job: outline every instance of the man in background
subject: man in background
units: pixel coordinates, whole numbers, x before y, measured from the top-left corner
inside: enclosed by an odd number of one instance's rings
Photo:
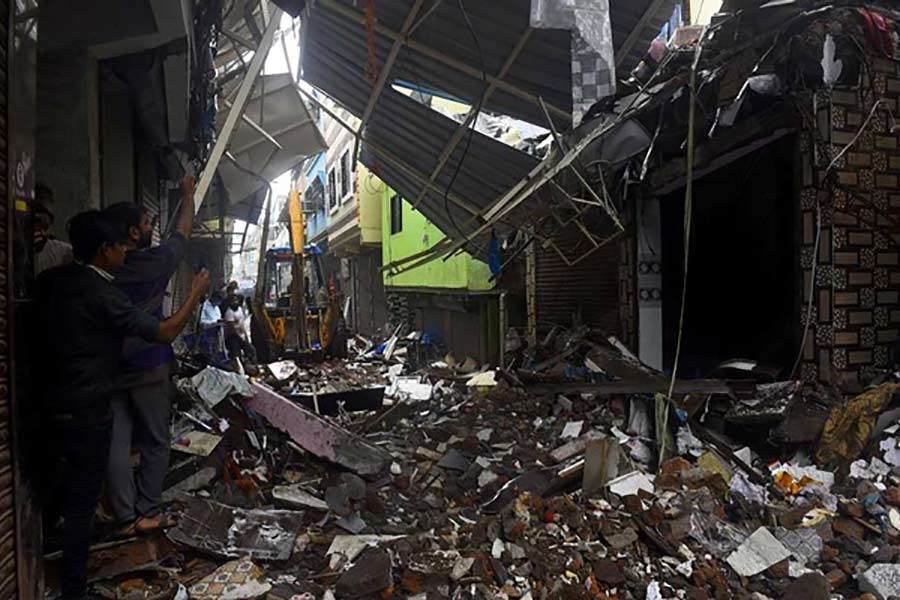
[[[249,316],[244,309],[244,298],[237,293],[237,283],[233,288],[229,286],[229,294],[226,299],[225,304],[226,308],[223,317],[225,324],[225,344],[229,359],[233,360],[237,359],[248,360],[252,362],[256,362],[256,352],[250,341],[250,329]]]
[[[113,431],[109,462],[109,500],[114,514],[121,523],[123,535],[153,531],[174,525],[174,521],[159,513],[164,480],[168,469],[170,444],[171,371],[175,354],[168,343],[150,343],[137,338],[128,338],[124,346],[117,386],[121,393],[112,401]],[[185,254],[193,226],[194,210],[194,179],[188,175],[181,182],[182,206],[174,231],[158,247],[150,247],[154,226],[146,211],[133,202],[122,202],[108,207],[104,212],[123,231],[128,248],[123,266],[114,270],[115,284],[138,307],[158,319],[163,318],[162,305],[168,284]],[[130,459],[133,442],[140,453],[140,466],[135,474]]]
[[[52,190],[42,184],[38,183],[35,190],[36,200],[32,208],[34,236],[34,269],[35,275],[54,267],[70,263],[73,259],[72,246],[56,238],[53,231],[55,220],[55,216],[50,207],[53,202]]]

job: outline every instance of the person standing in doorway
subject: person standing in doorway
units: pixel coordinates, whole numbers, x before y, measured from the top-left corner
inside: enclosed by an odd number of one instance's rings
[[[50,207],[53,203],[52,190],[39,182],[36,186],[36,200],[33,206],[34,252],[34,269],[35,275],[54,267],[71,263],[73,259],[72,249],[71,245],[56,238],[53,231],[55,220],[55,216]]]
[[[203,270],[195,277],[189,297],[176,314],[162,322],[139,309],[114,285],[112,272],[125,264],[126,247],[121,231],[99,211],[88,211],[73,218],[68,229],[76,262],[47,270],[35,282],[35,330],[43,355],[39,385],[39,400],[49,421],[48,440],[61,464],[60,499],[63,518],[62,600],[84,600],[87,596],[87,565],[95,512],[106,473],[113,426],[111,400],[116,391],[115,377],[126,335],[168,344],[180,333],[209,285],[209,274]]]
[[[137,338],[128,338],[125,343],[117,384],[121,393],[112,401],[113,429],[109,461],[109,498],[112,511],[121,524],[121,535],[129,535],[163,529],[174,525],[174,521],[161,513],[160,504],[164,481],[168,469],[170,448],[171,370],[174,360],[174,352],[168,343],[149,343]],[[160,246],[150,247],[154,226],[146,211],[133,202],[122,202],[108,207],[104,212],[124,232],[128,248],[123,267],[114,269],[115,284],[133,303],[153,317],[162,318],[163,301],[169,282],[185,254],[193,226],[194,210],[194,180],[189,175],[181,181],[182,208],[173,232]],[[136,472],[132,469],[131,452],[134,443],[140,454],[140,465]]]

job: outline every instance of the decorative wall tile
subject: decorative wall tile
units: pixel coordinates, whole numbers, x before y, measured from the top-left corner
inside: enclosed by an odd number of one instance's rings
[[[864,288],[860,290],[859,301],[860,306],[864,308],[872,308],[875,306],[876,296],[874,288]]]
[[[876,254],[874,250],[870,248],[864,248],[859,251],[859,263],[862,268],[867,269],[871,269],[875,268],[876,264]]]
[[[848,313],[847,309],[840,308],[836,308],[833,312],[833,319],[834,329],[839,330],[846,329],[848,325]]]
[[[876,335],[874,327],[864,327],[860,329],[860,345],[864,347],[872,347],[876,342]]]
[[[888,362],[889,356],[888,346],[884,345],[877,345],[874,349],[874,361],[875,365],[879,367],[883,367],[887,366]]]
[[[848,356],[847,349],[843,348],[838,348],[833,350],[832,357],[832,364],[835,368],[840,369],[846,369],[848,364]]]

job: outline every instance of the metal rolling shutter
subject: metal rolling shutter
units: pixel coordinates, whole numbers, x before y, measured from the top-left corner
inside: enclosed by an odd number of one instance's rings
[[[576,265],[569,267],[554,249],[538,248],[536,259],[536,306],[538,333],[544,333],[554,326],[571,327],[573,323],[573,315],[579,311],[583,323],[611,334],[620,335],[621,323],[619,308],[619,244],[610,242]]]
[[[0,598],[17,598],[17,579],[14,494],[15,482],[12,457],[10,386],[9,308],[11,303],[9,263],[10,233],[9,162],[8,142],[9,138],[9,73],[10,5],[8,0],[0,0],[0,37],[4,42],[0,47],[0,214],[2,218],[0,222]]]

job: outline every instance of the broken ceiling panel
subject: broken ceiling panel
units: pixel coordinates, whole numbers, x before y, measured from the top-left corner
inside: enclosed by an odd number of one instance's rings
[[[266,185],[261,180],[271,181],[298,165],[306,158],[325,150],[327,146],[315,122],[309,113],[298,92],[291,76],[286,74],[260,76],[246,106],[243,119],[239,121],[230,141],[229,153],[219,166],[219,171],[231,204],[241,202]],[[228,112],[224,110],[219,112],[219,129],[224,122]]]

